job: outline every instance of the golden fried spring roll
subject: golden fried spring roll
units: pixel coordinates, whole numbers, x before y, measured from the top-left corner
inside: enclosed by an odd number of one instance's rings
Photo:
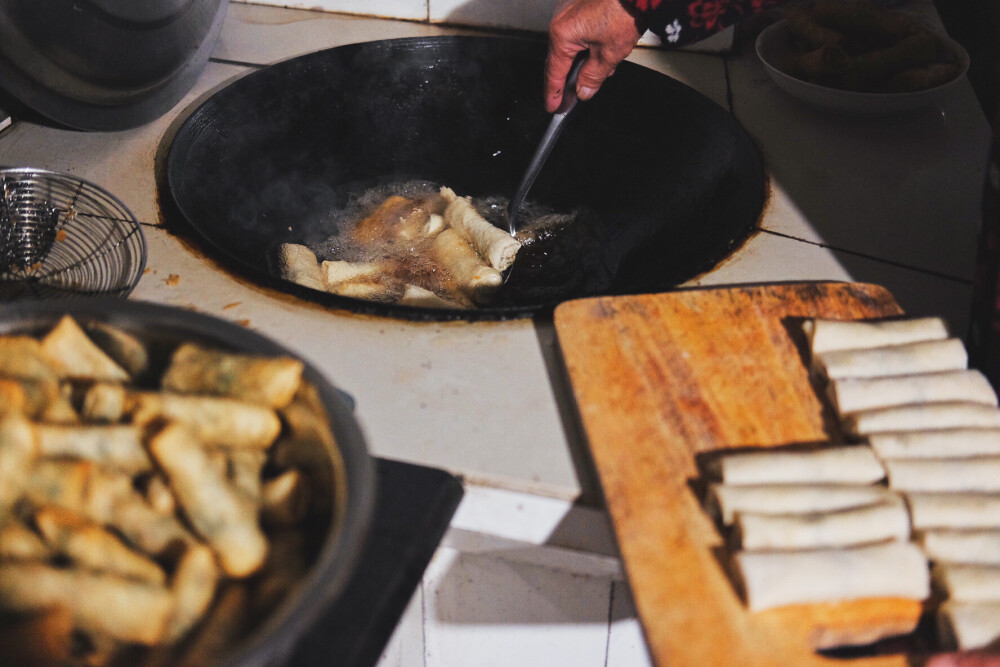
[[[166,481],[161,475],[157,473],[150,477],[146,484],[145,493],[145,497],[150,507],[161,514],[172,515],[177,510],[176,500]]]
[[[908,69],[933,63],[937,59],[941,48],[939,38],[928,32],[923,32],[908,37],[888,48],[854,56],[848,63],[845,83],[850,89],[865,90],[879,84]]]
[[[508,233],[492,225],[480,215],[467,198],[457,198],[448,204],[443,215],[445,223],[470,244],[482,258],[488,261],[491,267],[501,272],[507,269],[514,261],[521,244]]]
[[[85,569],[112,574],[152,584],[163,585],[166,580],[163,570],[152,560],[135,552],[104,528],[64,509],[49,507],[40,509],[35,515],[35,522],[46,541],[51,547]]]
[[[40,424],[35,427],[38,438],[38,447],[41,455],[53,458],[68,457],[91,461],[97,464],[113,468],[125,473],[133,474],[151,469],[152,464],[142,444],[142,432],[140,427],[126,424],[102,426],[93,426],[87,425],[71,426]]]
[[[132,415],[134,422],[141,425],[146,425],[158,419],[166,419],[182,423],[193,432],[195,438],[204,445],[214,447],[264,449],[270,447],[281,430],[280,420],[273,409],[260,405],[225,397],[142,392],[129,395],[133,404]]]
[[[88,421],[113,423],[121,420],[125,413],[127,392],[123,385],[114,383],[94,383],[86,392],[83,399],[82,414]]]
[[[79,416],[75,410],[67,397],[58,394],[45,408],[39,418],[40,421],[56,424],[76,424],[80,422]]]
[[[134,335],[118,327],[102,322],[95,320],[85,323],[84,328],[89,338],[133,378],[138,377],[148,371],[150,362],[149,353],[145,345]]]
[[[250,500],[259,505],[261,499],[262,489],[261,473],[266,462],[266,453],[258,450],[235,450],[227,454],[228,472],[229,478],[233,485]]]
[[[838,83],[842,78],[849,61],[847,54],[840,48],[831,44],[826,44],[810,52],[800,53],[789,52],[783,57],[782,69],[792,76],[809,81],[824,83]]]
[[[279,246],[277,252],[277,262],[280,275],[284,279],[312,289],[323,291],[325,288],[319,262],[315,254],[306,246],[299,244],[284,243]]]
[[[34,338],[27,336],[0,336],[0,376],[53,383],[57,383],[60,378],[56,370],[44,351],[40,342]]]
[[[63,569],[35,563],[0,564],[0,608],[12,612],[32,612],[56,606],[65,607],[71,614],[76,625],[83,630],[104,634],[126,641],[149,645],[158,642],[162,637],[173,608],[173,598],[165,588],[128,580],[115,576],[88,572],[76,569]]]
[[[961,74],[961,67],[955,64],[947,63],[935,63],[923,66],[907,69],[893,76],[887,83],[888,92],[910,92],[934,88],[954,80]]]
[[[335,286],[342,283],[355,282],[376,281],[383,268],[379,262],[353,262],[341,260],[328,260],[321,263],[321,273],[323,281],[324,289],[331,290]]]
[[[11,504],[16,501],[22,490],[24,483],[25,472],[37,451],[37,440],[31,424],[24,417],[15,414],[0,418],[0,516],[4,515]]]
[[[216,664],[224,651],[231,647],[234,640],[239,637],[248,622],[249,596],[246,586],[239,584],[229,584],[219,592],[217,601],[208,611],[202,623],[194,631],[195,635],[180,661],[171,661],[178,667],[200,667]]]
[[[462,308],[462,305],[443,298],[431,291],[416,285],[407,284],[403,295],[398,302],[399,304],[417,307],[438,308],[445,308],[449,309]]]
[[[814,49],[824,45],[837,45],[843,40],[843,34],[836,30],[826,27],[816,20],[810,11],[800,6],[790,6],[785,11],[786,24],[792,35]]]
[[[219,580],[219,570],[212,550],[203,544],[193,543],[182,555],[171,582],[170,589],[174,599],[174,610],[167,627],[164,638],[165,642],[171,643],[180,639],[198,623],[206,612],[214,597]]]
[[[221,476],[211,469],[206,452],[189,430],[179,424],[173,423],[165,426],[149,439],[148,448],[166,474],[181,506],[195,530],[210,544],[217,554],[224,570],[233,577],[249,576],[262,565],[267,551],[267,542],[258,525],[256,506],[244,497]]]
[[[51,551],[42,539],[29,528],[19,521],[13,520],[0,524],[0,560],[43,560],[51,555]]]
[[[437,213],[432,213],[424,225],[421,230],[422,235],[429,237],[432,237],[445,229],[446,227],[443,216]]]
[[[488,265],[466,241],[454,230],[446,229],[436,235],[432,243],[432,253],[437,260],[454,278],[460,290],[476,304],[485,304],[490,302],[503,284],[503,280],[500,272]]]
[[[68,378],[125,382],[130,379],[129,374],[116,363],[96,345],[89,338],[72,317],[67,314],[59,322],[41,341],[42,348],[61,377]]]
[[[902,12],[882,10],[866,2],[834,0],[818,0],[812,7],[813,16],[824,25],[842,30],[875,34],[894,37],[909,35],[921,30],[921,26],[910,16]]]
[[[261,507],[262,515],[262,520],[266,525],[281,526],[290,526],[299,523],[305,516],[310,505],[310,494],[307,481],[299,471],[292,469],[284,472],[276,478],[268,480],[263,487]]]
[[[292,400],[302,381],[303,363],[290,357],[269,357],[229,352],[201,347],[193,344],[183,344],[176,350],[162,379],[163,389],[179,393],[203,393],[224,396],[252,403],[260,403],[275,408],[285,407]]]

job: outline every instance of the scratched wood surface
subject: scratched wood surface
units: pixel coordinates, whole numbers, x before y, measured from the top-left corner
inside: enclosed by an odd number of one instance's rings
[[[750,614],[725,571],[723,539],[700,505],[693,483],[698,476],[695,454],[731,447],[765,447],[828,440],[829,415],[811,383],[805,363],[805,342],[800,327],[803,318],[865,319],[903,313],[890,294],[880,286],[848,283],[810,283],[588,299],[560,304],[554,315],[559,342],[652,656],[657,665],[844,665],[844,661],[818,656],[813,647],[844,638],[862,639],[912,630],[919,617],[922,605],[909,600],[879,599],[785,608]],[[849,659],[850,666],[907,665],[904,655]]]

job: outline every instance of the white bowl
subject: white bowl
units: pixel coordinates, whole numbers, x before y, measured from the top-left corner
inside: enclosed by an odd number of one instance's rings
[[[854,114],[889,114],[913,110],[933,105],[951,95],[964,78],[969,66],[969,56],[961,45],[944,35],[939,35],[950,47],[959,58],[960,72],[954,79],[938,86],[920,91],[893,93],[876,93],[860,92],[837,89],[798,79],[782,71],[779,66],[789,49],[790,37],[786,23],[783,19],[761,32],[756,41],[756,52],[770,78],[784,91],[808,104],[828,110]]]

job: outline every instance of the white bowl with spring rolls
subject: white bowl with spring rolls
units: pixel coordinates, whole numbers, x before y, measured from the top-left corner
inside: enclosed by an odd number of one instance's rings
[[[374,470],[347,397],[287,349],[242,327],[188,311],[132,301],[93,300],[70,303],[23,302],[0,306],[0,651],[23,650],[38,664],[236,665],[281,663],[349,580],[368,531],[374,500]]]
[[[926,49],[938,52],[927,56],[906,54],[908,50],[918,50],[927,45],[912,42],[896,46],[897,52],[886,51],[888,60],[896,61],[883,65],[879,62],[872,64],[872,57],[855,64],[856,59],[822,46],[810,51],[799,52],[793,45],[795,40],[787,18],[770,26],[761,32],[756,41],[756,52],[767,74],[779,88],[801,101],[818,108],[842,113],[876,115],[910,111],[934,105],[951,95],[968,70],[970,62],[968,54],[960,44],[946,36],[928,31],[927,38],[938,46]],[[896,71],[896,78],[888,77],[883,84],[864,86],[864,74],[851,74],[859,70],[863,72],[873,67],[888,72],[896,63],[906,63],[908,58],[910,63],[923,63]]]

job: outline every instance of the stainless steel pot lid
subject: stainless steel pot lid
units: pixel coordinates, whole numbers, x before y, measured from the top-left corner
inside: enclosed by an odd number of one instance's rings
[[[0,87],[20,103],[55,122],[78,129],[115,130],[138,126],[155,119],[176,103],[188,91],[206,64],[222,24],[227,4],[226,0],[149,0],[139,3],[116,0],[0,0]]]

